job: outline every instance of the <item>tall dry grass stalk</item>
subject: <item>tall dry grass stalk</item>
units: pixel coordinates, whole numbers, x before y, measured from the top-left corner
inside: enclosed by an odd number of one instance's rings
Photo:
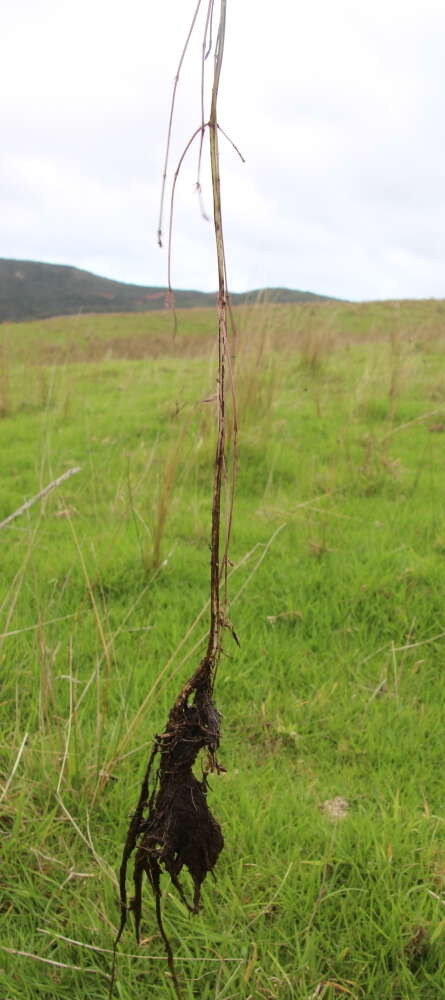
[[[238,412],[244,426],[248,424],[268,417],[277,391],[278,369],[276,362],[277,341],[282,334],[279,317],[264,306],[260,297],[255,305],[244,309],[239,318],[237,334],[236,369],[237,401]]]
[[[12,411],[12,398],[10,374],[9,352],[4,333],[0,339],[0,417],[5,417],[10,415]]]
[[[191,420],[183,422],[178,437],[171,447],[161,473],[157,501],[151,527],[151,544],[149,548],[145,547],[144,558],[144,566],[147,571],[158,570],[162,562],[162,545],[168,518],[171,510],[180,459],[187,430]]]
[[[400,312],[400,305],[396,303],[394,321],[391,327],[390,334],[390,356],[389,363],[390,375],[388,391],[389,399],[389,418],[392,422],[395,418],[397,402],[400,393],[402,373],[402,342]]]
[[[333,330],[332,323],[326,317],[322,317],[314,310],[309,313],[301,331],[300,338],[300,351],[301,363],[305,370],[313,376],[317,375],[320,371],[324,360],[329,350],[331,349],[333,340]]]

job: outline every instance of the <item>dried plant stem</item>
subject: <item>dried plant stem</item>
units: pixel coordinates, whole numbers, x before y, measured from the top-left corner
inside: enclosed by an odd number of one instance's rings
[[[102,947],[94,945],[71,938],[50,929],[44,928],[37,928],[37,932],[50,937],[87,950],[102,954],[113,954],[112,949]],[[239,956],[217,957],[201,956],[200,961],[206,963],[215,963],[219,965],[228,963],[239,962],[244,962],[243,958]],[[124,957],[131,960],[146,961],[150,962],[155,961],[165,961],[165,955],[160,955],[133,953],[126,952]],[[195,961],[194,957],[190,956],[183,956],[175,961],[190,963]]]
[[[227,578],[228,552],[232,519],[235,473],[232,474],[223,555],[221,560],[221,502],[226,463],[226,369],[231,379],[233,406],[233,463],[236,452],[236,408],[227,334],[227,316],[228,304],[221,204],[218,138],[217,103],[225,36],[226,0],[220,0],[220,16],[214,56],[214,70],[210,116],[206,127],[202,122],[189,141],[181,157],[173,182],[171,200],[169,234],[169,285],[171,289],[171,239],[175,186],[184,157],[196,137],[208,126],[210,139],[210,154],[218,277],[218,304],[217,436],[213,480],[210,544],[210,618],[206,651],[197,669],[183,686],[170,711],[164,731],[155,738],[140,792],[138,803],[128,829],[119,874],[121,917],[114,948],[110,995],[114,984],[117,946],[124,929],[129,908],[133,913],[138,941],[142,911],[142,884],[144,873],[149,880],[154,897],[157,923],[163,942],[175,992],[179,1000],[181,993],[170,942],[164,928],[161,907],[161,877],[164,871],[168,874],[181,899],[192,914],[200,909],[201,887],[206,875],[214,869],[224,843],[220,826],[210,811],[207,802],[207,772],[224,770],[216,758],[220,733],[220,716],[213,702],[214,681],[222,646],[222,634],[227,622]],[[134,879],[135,895],[128,906],[126,885],[128,861],[135,850]],[[187,868],[191,876],[194,890],[192,900],[188,900],[179,878],[183,868]],[[200,781],[192,770],[200,753],[204,751],[207,755]],[[209,0],[204,40],[212,20],[214,0]],[[174,90],[167,151],[169,146],[175,92]],[[224,581],[224,596],[222,604],[220,590],[222,577]],[[156,776],[151,780],[156,761]],[[198,2],[192,28],[199,8]],[[190,38],[190,31],[182,58]]]
[[[86,968],[82,966],[68,964],[41,956],[22,950],[15,949],[0,945],[1,950],[10,955],[22,957],[34,960],[58,968],[78,971],[87,974],[92,974],[104,976],[107,980],[111,977],[107,973],[102,970],[94,968]]]
[[[34,496],[28,500],[19,508],[0,523],[0,529],[6,526],[24,513],[39,500],[44,498],[48,493],[60,485],[69,478],[80,471],[80,467],[73,467],[51,482]]]
[[[220,547],[221,490],[224,467],[225,445],[225,362],[227,351],[227,296],[225,276],[225,262],[222,221],[217,120],[217,100],[224,45],[226,8],[226,0],[221,0],[221,12],[215,54],[214,78],[209,125],[214,218],[218,273],[218,364],[217,403],[218,425],[213,494],[211,542],[211,578],[210,582],[211,612],[209,638],[207,654],[215,668],[220,645],[221,620],[220,615],[220,594],[219,589],[220,573],[219,551]]]
[[[13,779],[18,767],[24,750],[28,739],[28,732],[26,732],[24,736],[18,752],[11,772],[8,778],[4,787],[3,791],[0,796],[0,803],[6,797]]]
[[[184,148],[179,161],[173,179],[171,191],[169,220],[168,231],[168,247],[167,280],[168,287],[167,298],[167,305],[173,309],[174,325],[174,333],[176,336],[177,326],[176,311],[174,307],[174,296],[172,284],[172,242],[173,220],[174,206],[176,186],[183,162],[188,152],[198,135],[202,134],[207,125],[197,127]]]
[[[214,0],[210,0],[207,11],[202,44],[201,69],[201,132],[198,157],[196,189],[200,203],[201,213],[204,219],[208,222],[208,217],[205,210],[202,196],[201,177],[201,171],[203,147],[205,131],[205,109],[204,105],[205,87],[205,63],[207,58],[210,53],[212,45],[212,27]]]
[[[170,147],[177,88],[183,63],[194,28],[201,4],[202,0],[198,0],[183,50],[180,59],[174,83],[170,109],[167,139],[162,182],[158,228],[158,245],[162,247],[163,212]]]

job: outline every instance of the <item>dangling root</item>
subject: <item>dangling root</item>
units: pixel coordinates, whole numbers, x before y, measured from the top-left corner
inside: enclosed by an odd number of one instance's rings
[[[141,789],[138,805],[129,827],[120,870],[120,894],[121,920],[115,943],[114,954],[126,923],[128,910],[133,912],[137,938],[139,942],[142,907],[142,884],[145,871],[154,895],[158,926],[165,946],[168,963],[178,997],[180,993],[171,947],[162,922],[161,909],[161,874],[166,872],[190,912],[196,914],[200,909],[201,887],[207,873],[213,870],[224,843],[220,826],[208,808],[206,774],[199,781],[191,770],[201,750],[208,750],[208,770],[224,771],[215,758],[220,734],[220,716],[212,700],[212,682],[214,671],[211,659],[206,657],[191,680],[187,683],[170,712],[165,730],[155,741]],[[135,850],[134,887],[134,898],[127,904],[126,882],[128,861]],[[179,880],[183,867],[188,869],[194,884],[193,900],[189,901]],[[149,797],[149,779],[157,755],[159,765],[153,789]]]

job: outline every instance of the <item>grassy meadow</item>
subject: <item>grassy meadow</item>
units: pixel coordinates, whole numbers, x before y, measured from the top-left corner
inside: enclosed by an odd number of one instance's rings
[[[210,779],[209,804],[222,825],[226,844],[215,877],[204,884],[202,914],[192,919],[164,878],[164,914],[186,1000],[335,1000],[424,1000],[445,995],[445,796],[444,771],[445,685],[445,302],[407,302],[359,305],[237,307],[236,369],[240,427],[238,480],[230,568],[231,618],[241,643],[239,650],[228,634],[217,678],[216,701],[223,715],[222,761],[228,773]],[[113,939],[119,919],[117,873],[130,815],[135,807],[150,746],[183,682],[199,661],[207,626],[210,509],[214,430],[215,319],[210,310],[180,311],[176,338],[169,313],[73,317],[0,327],[0,522],[68,468],[81,470],[0,532],[0,711],[0,826],[3,860],[0,876],[0,1000],[102,1000],[107,997]],[[120,944],[115,996],[120,1000],[174,997],[147,885],[140,948],[129,925]]]

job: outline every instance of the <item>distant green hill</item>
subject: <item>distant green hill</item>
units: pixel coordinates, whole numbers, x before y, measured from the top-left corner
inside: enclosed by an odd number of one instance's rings
[[[116,313],[139,312],[163,308],[168,289],[160,287],[147,287],[110,280],[75,267],[20,260],[0,259],[0,321],[19,321],[82,313]],[[283,288],[255,290],[232,295],[233,304],[242,304],[260,299],[280,303],[296,303],[328,301],[327,297]],[[175,302],[178,308],[210,306],[216,302],[216,293],[204,293],[192,290],[177,290],[175,294]]]

